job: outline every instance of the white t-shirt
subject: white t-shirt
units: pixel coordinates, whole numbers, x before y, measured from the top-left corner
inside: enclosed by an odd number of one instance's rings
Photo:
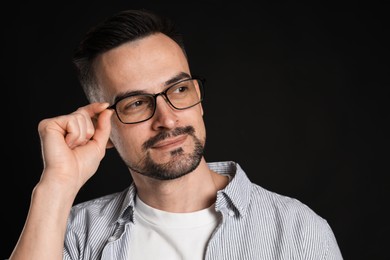
[[[151,207],[140,200],[137,195],[136,199],[134,216],[135,220],[134,232],[131,239],[130,252],[131,259],[147,260],[166,259],[173,260],[177,259],[184,260],[199,260],[203,259],[206,246],[209,239],[212,233],[218,224],[219,216],[215,210],[215,205],[199,211],[188,213],[173,213],[160,210]]]

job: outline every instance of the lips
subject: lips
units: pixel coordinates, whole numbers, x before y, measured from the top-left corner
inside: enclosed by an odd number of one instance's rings
[[[186,139],[187,137],[187,135],[182,135],[172,138],[168,138],[164,140],[159,142],[152,146],[153,149],[166,149],[177,146],[181,145]]]
[[[168,143],[176,142],[182,138],[186,138],[189,136],[194,136],[195,129],[191,126],[187,126],[183,127],[178,127],[174,129],[171,131],[163,131],[159,132],[156,136],[152,137],[145,142],[142,146],[143,151],[161,146],[161,144]]]

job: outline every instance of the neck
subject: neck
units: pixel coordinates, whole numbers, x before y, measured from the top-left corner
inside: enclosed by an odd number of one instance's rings
[[[208,167],[204,159],[203,159],[196,170],[188,174],[177,179],[161,181],[162,180],[157,180],[138,174],[132,174],[133,179],[137,188],[137,193],[141,200],[150,206],[164,211],[181,213],[188,212],[193,212],[210,207],[216,200],[217,191],[222,189],[228,184],[228,178],[212,171]]]

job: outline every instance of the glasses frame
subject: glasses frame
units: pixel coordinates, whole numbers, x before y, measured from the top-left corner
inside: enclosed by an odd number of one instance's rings
[[[203,101],[204,99],[204,88],[205,80],[204,78],[196,77],[190,77],[192,78],[187,78],[179,81],[166,88],[164,91],[154,94],[140,94],[152,97],[153,97],[154,103],[154,109],[152,114],[147,118],[143,120],[134,122],[126,122],[122,120],[116,108],[117,104],[124,99],[134,96],[141,95],[139,94],[131,94],[123,97],[115,101],[116,102],[107,108],[108,109],[113,109],[115,112],[117,117],[121,123],[126,124],[135,124],[147,121],[153,117],[157,108],[157,97],[159,96],[163,96],[164,100],[171,106],[175,109],[178,110],[184,110],[192,107],[197,105]],[[167,93],[171,88],[176,86],[176,85],[186,81],[190,81],[191,80],[195,80],[198,82],[200,94],[200,101],[190,106],[183,108],[178,108],[173,105],[169,99]]]

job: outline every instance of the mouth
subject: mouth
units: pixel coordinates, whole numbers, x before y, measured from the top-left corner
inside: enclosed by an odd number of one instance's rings
[[[181,144],[186,140],[188,136],[194,136],[194,132],[195,132],[194,128],[191,126],[187,126],[183,127],[178,127],[171,131],[162,131],[155,136],[146,141],[142,146],[143,150],[146,151],[149,149],[156,149],[169,148],[172,146],[177,146]]]
[[[187,135],[182,135],[171,138],[168,138],[155,144],[150,148],[154,149],[171,149],[179,146],[183,144],[187,138]]]

